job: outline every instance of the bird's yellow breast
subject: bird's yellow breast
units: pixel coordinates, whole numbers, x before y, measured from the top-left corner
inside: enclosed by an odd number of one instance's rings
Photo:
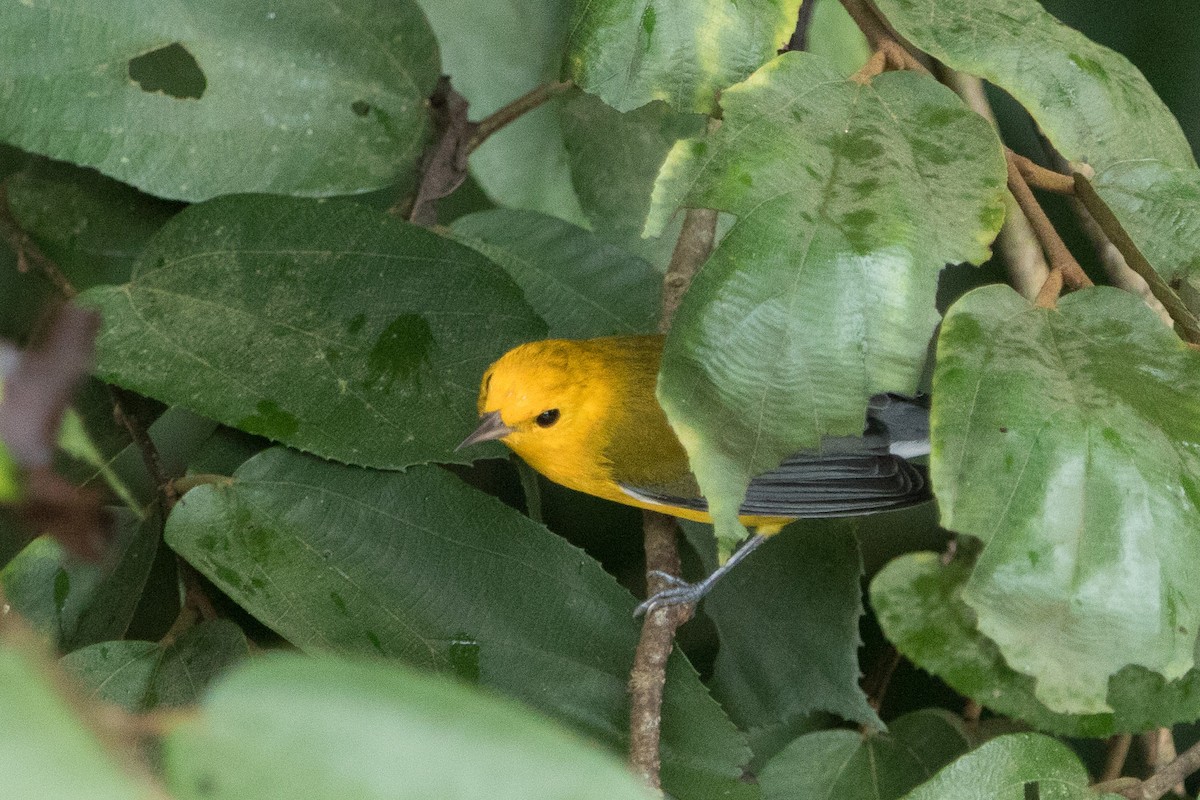
[[[688,458],[654,395],[664,339],[659,336],[625,336],[583,340],[549,340],[522,345],[506,353],[483,376],[479,401],[480,414],[498,412],[509,432],[500,439],[537,471],[550,480],[573,489],[621,503],[703,522],[712,521],[706,512],[645,502],[634,498],[621,489],[621,484],[648,488],[691,484]],[[784,520],[747,518],[744,523],[777,528]],[[538,418],[548,411],[557,411],[557,419],[548,426],[539,425]]]

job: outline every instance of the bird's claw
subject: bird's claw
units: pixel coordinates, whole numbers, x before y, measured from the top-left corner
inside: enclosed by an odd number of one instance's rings
[[[672,588],[678,588],[687,587],[692,585],[685,580],[668,572],[656,569],[649,572],[648,575],[658,579]]]
[[[691,584],[676,578],[672,582],[676,584],[653,595],[637,606],[634,612],[635,618],[651,612],[661,607],[684,605],[697,603],[705,594],[705,587],[700,584]]]

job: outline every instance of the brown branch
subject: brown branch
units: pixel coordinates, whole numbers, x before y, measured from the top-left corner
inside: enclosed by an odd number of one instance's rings
[[[1155,312],[1166,326],[1170,327],[1174,324],[1171,317],[1151,292],[1145,281],[1130,268],[1121,254],[1108,238],[1097,222],[1087,211],[1077,196],[1073,195],[1067,198],[1068,203],[1077,219],[1083,234],[1090,241],[1104,271],[1113,285],[1138,296]],[[1042,133],[1038,130],[1038,138],[1051,164],[1060,172],[1071,174],[1081,172],[1088,178],[1093,174],[1088,164],[1074,164],[1060,154]]]
[[[661,709],[667,661],[673,648],[675,631],[694,614],[693,604],[656,607],[645,615],[629,679],[631,701],[630,722],[630,763],[634,770],[651,788],[660,789]],[[711,253],[715,239],[717,212],[705,209],[688,209],[672,258],[664,278],[660,330],[666,332],[693,277]],[[645,510],[643,516],[647,577],[647,594],[651,595],[669,587],[660,574],[679,576],[681,569],[675,538],[677,527],[675,518]]]
[[[131,393],[119,387],[110,385],[109,390],[112,398],[114,418],[126,429],[140,454],[144,465],[155,486],[164,521],[179,500],[179,491],[174,479],[168,475],[156,446],[144,425],[126,410],[126,404],[131,398]],[[184,589],[184,602],[179,614],[163,640],[169,643],[195,624],[199,620],[212,620],[219,616],[204,586],[202,577],[196,569],[180,555],[175,555],[177,573]]]
[[[77,295],[77,291],[55,262],[46,255],[35,241],[21,226],[12,213],[7,194],[7,180],[0,183],[0,233],[16,255],[19,272],[27,272],[31,263],[53,284],[61,295],[67,299],[72,299]]]
[[[1128,267],[1145,281],[1152,295],[1164,308],[1178,327],[1185,341],[1192,343],[1200,343],[1200,323],[1177,294],[1147,260],[1125,230],[1115,215],[1095,190],[1090,181],[1081,172],[1076,172],[1073,181],[1076,195],[1088,213],[1103,232],[1105,236],[1120,253]]]
[[[856,72],[849,79],[864,85],[869,83],[872,79],[885,71],[888,67],[888,61],[887,54],[882,48],[874,51],[866,63]]]
[[[1041,166],[1029,159],[1009,150],[1009,156],[1015,164],[1028,185],[1042,190],[1065,195],[1074,194],[1076,190],[1074,181],[1072,177]]]
[[[906,42],[888,25],[886,21],[867,0],[840,0],[843,6],[864,35],[873,51],[883,53],[886,65],[893,69],[908,70],[929,74],[929,70],[917,57]]]
[[[1122,790],[1121,795],[1132,800],[1157,800],[1173,790],[1189,776],[1200,769],[1200,741],[1158,770],[1150,777],[1136,785]],[[1157,730],[1150,735],[1157,735]]]
[[[503,107],[479,122],[468,121],[468,102],[453,89],[447,76],[442,76],[429,102],[436,132],[433,143],[427,148],[423,157],[416,195],[399,199],[389,210],[390,214],[404,217],[416,224],[431,228],[437,224],[437,201],[452,194],[467,179],[469,156],[493,134],[572,86],[569,81],[543,84]]]
[[[1036,199],[1016,164],[1012,151],[1006,148],[1006,159],[1008,171],[1008,186],[1021,209],[1029,221],[1050,263],[1052,272],[1057,269],[1062,272],[1062,278],[1066,286],[1075,289],[1092,286],[1092,282],[1069,251]]]
[[[1054,309],[1057,304],[1057,300],[1062,291],[1064,282],[1062,270],[1056,267],[1050,271],[1035,298],[1034,302],[1035,308]]]
[[[1005,194],[1004,199],[1006,213],[1003,225],[994,243],[995,248],[1001,256],[1013,287],[1027,299],[1033,300],[1044,285],[1049,273],[1049,267],[1031,226],[1011,194]],[[970,108],[983,117],[996,129],[997,123],[980,78],[941,65],[937,70],[939,79],[959,95]]]
[[[114,385],[108,386],[113,408],[113,417],[127,432],[141,456],[143,463],[155,486],[164,514],[169,513],[177,501],[178,496],[173,483],[164,469],[160,455],[146,428],[137,419],[127,412],[126,406],[132,399],[132,393]]]
[[[474,132],[465,143],[465,150],[468,155],[476,150],[492,135],[507,125],[515,121],[525,114],[539,107],[554,97],[571,88],[574,84],[570,81],[560,81],[543,84],[501,108],[474,125]]]
[[[405,217],[414,224],[431,227],[437,224],[437,201],[453,193],[467,178],[469,152],[465,145],[474,133],[476,125],[467,119],[468,102],[452,88],[449,77],[442,75],[429,102],[436,133],[434,139],[422,157],[418,186],[414,197],[402,199],[389,208],[389,214]]]
[[[669,329],[672,320],[693,277],[712,251],[714,244],[718,212],[708,209],[688,209],[664,279],[659,330],[664,333]]]
[[[1119,779],[1126,763],[1132,740],[1131,734],[1125,733],[1112,736],[1108,741],[1104,766],[1099,783],[1107,783]]]
[[[646,614],[630,674],[629,687],[631,698],[630,727],[630,763],[636,773],[653,789],[661,788],[660,775],[661,710],[667,662],[672,651],[675,631],[693,616],[694,606],[686,604],[657,607]],[[648,510],[643,512],[643,523],[647,571],[647,595],[669,588],[667,582],[652,571],[658,570],[671,575],[680,574],[680,562],[675,540],[677,525],[674,518]]]

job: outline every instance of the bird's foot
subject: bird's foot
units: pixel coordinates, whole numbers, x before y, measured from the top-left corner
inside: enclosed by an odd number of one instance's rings
[[[672,588],[681,588],[693,585],[680,577],[661,570],[651,570],[647,575],[651,577],[655,577]]]
[[[658,608],[698,603],[708,591],[710,587],[707,581],[695,583],[689,583],[677,577],[660,573],[659,576],[672,585],[648,598],[636,607],[634,614],[635,618],[648,613]]]

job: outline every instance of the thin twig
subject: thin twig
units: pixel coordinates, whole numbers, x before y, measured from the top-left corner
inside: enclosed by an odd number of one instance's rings
[[[1064,282],[1062,270],[1056,267],[1050,271],[1035,298],[1034,303],[1036,308],[1053,309],[1057,306],[1057,300],[1062,291]]]
[[[1021,209],[1029,221],[1049,261],[1052,270],[1057,269],[1061,271],[1064,284],[1073,290],[1094,285],[1070,252],[1032,193],[1017,165],[1012,152],[1006,148],[1006,159],[1008,171],[1008,186]]]
[[[714,244],[718,212],[708,209],[690,209],[686,212],[677,243],[664,278],[659,331],[665,333],[669,328],[672,320],[693,277],[711,252]]]
[[[1121,777],[1128,755],[1132,740],[1132,735],[1128,733],[1113,735],[1108,741],[1104,767],[1099,782],[1104,783],[1116,780]]]
[[[1125,789],[1120,793],[1131,800],[1157,800],[1173,790],[1189,776],[1200,769],[1200,742],[1197,742],[1176,758],[1157,771],[1149,778],[1134,786]],[[1150,735],[1158,735],[1157,730]]]
[[[1004,199],[1006,210],[1004,223],[994,243],[994,247],[1001,256],[1013,287],[1027,299],[1034,300],[1045,283],[1049,272],[1049,267],[1032,228],[1011,194],[1006,193]],[[939,79],[959,95],[969,107],[997,128],[997,122],[985,92],[983,82],[980,78],[943,66],[937,69]]]
[[[1200,323],[1176,293],[1146,259],[1108,206],[1096,192],[1090,181],[1081,172],[1076,172],[1074,178],[1075,194],[1107,238],[1123,257],[1126,265],[1145,281],[1154,298],[1160,303],[1178,327],[1185,341],[1200,344]]]
[[[1016,165],[1027,184],[1034,188],[1065,195],[1075,194],[1075,182],[1071,176],[1048,169],[1017,153],[1009,151],[1009,156]]]
[[[885,71],[888,66],[888,59],[886,53],[882,48],[874,51],[866,63],[860,69],[850,76],[851,80],[864,85],[868,84],[872,79]]]
[[[126,406],[132,399],[130,392],[114,385],[109,385],[110,398],[113,406],[113,415],[118,424],[124,427],[141,456],[144,465],[157,491],[164,513],[169,513],[179,498],[174,485],[166,472],[156,446],[143,425],[126,410]]]
[[[878,713],[882,706],[891,680],[902,659],[901,655],[895,647],[889,643],[885,652],[880,656],[870,674],[865,677],[862,683],[863,690],[867,695],[867,703]]]
[[[1145,281],[1129,267],[1124,258],[1076,195],[1067,197],[1067,202],[1079,223],[1080,230],[1091,243],[1100,263],[1112,285],[1141,297],[1146,305],[1151,308],[1167,327],[1172,327],[1173,321],[1161,303],[1156,299]],[[1080,171],[1087,177],[1091,177],[1089,165],[1072,163],[1058,153],[1046,137],[1039,131],[1039,139],[1049,161],[1057,171],[1073,174]]]
[[[0,185],[0,233],[16,256],[19,271],[26,272],[32,263],[56,288],[63,297],[69,300],[77,296],[77,291],[70,281],[53,260],[48,257],[29,234],[20,225],[12,213],[8,198],[7,181],[2,181]]]
[[[141,455],[144,464],[156,488],[164,522],[178,501],[180,495],[175,482],[163,466],[160,455],[146,428],[134,417],[126,411],[125,404],[130,399],[130,393],[123,389],[110,385],[114,416],[126,429]],[[184,588],[184,602],[180,612],[167,635],[172,641],[193,625],[198,619],[206,621],[215,619],[219,616],[204,586],[203,579],[199,572],[181,556],[176,554],[175,558],[177,574]]]
[[[630,674],[629,687],[631,698],[630,725],[630,763],[636,773],[652,788],[660,789],[660,765],[661,711],[667,663],[673,648],[675,630],[693,616],[694,605],[684,604],[657,607],[646,614]],[[667,588],[666,582],[652,571],[657,570],[673,575],[680,574],[680,562],[675,540],[677,525],[675,518],[647,510],[643,512],[643,524],[647,571],[647,593],[652,594]]]
[[[659,606],[645,615],[629,679],[631,702],[630,725],[630,764],[649,786],[660,789],[661,708],[667,662],[673,647],[675,631],[693,615],[695,606],[689,605]],[[666,332],[693,277],[710,254],[715,240],[717,213],[706,209],[688,209],[664,280],[660,330]],[[677,524],[674,518],[646,510],[643,515],[647,576],[647,593],[652,595],[668,586],[659,573],[678,576],[681,570],[675,538]]]
[[[564,92],[573,86],[572,81],[560,81],[543,84],[513,101],[476,123],[472,134],[466,142],[464,149],[468,155],[480,147],[490,136],[527,113],[539,107],[554,97]]]

